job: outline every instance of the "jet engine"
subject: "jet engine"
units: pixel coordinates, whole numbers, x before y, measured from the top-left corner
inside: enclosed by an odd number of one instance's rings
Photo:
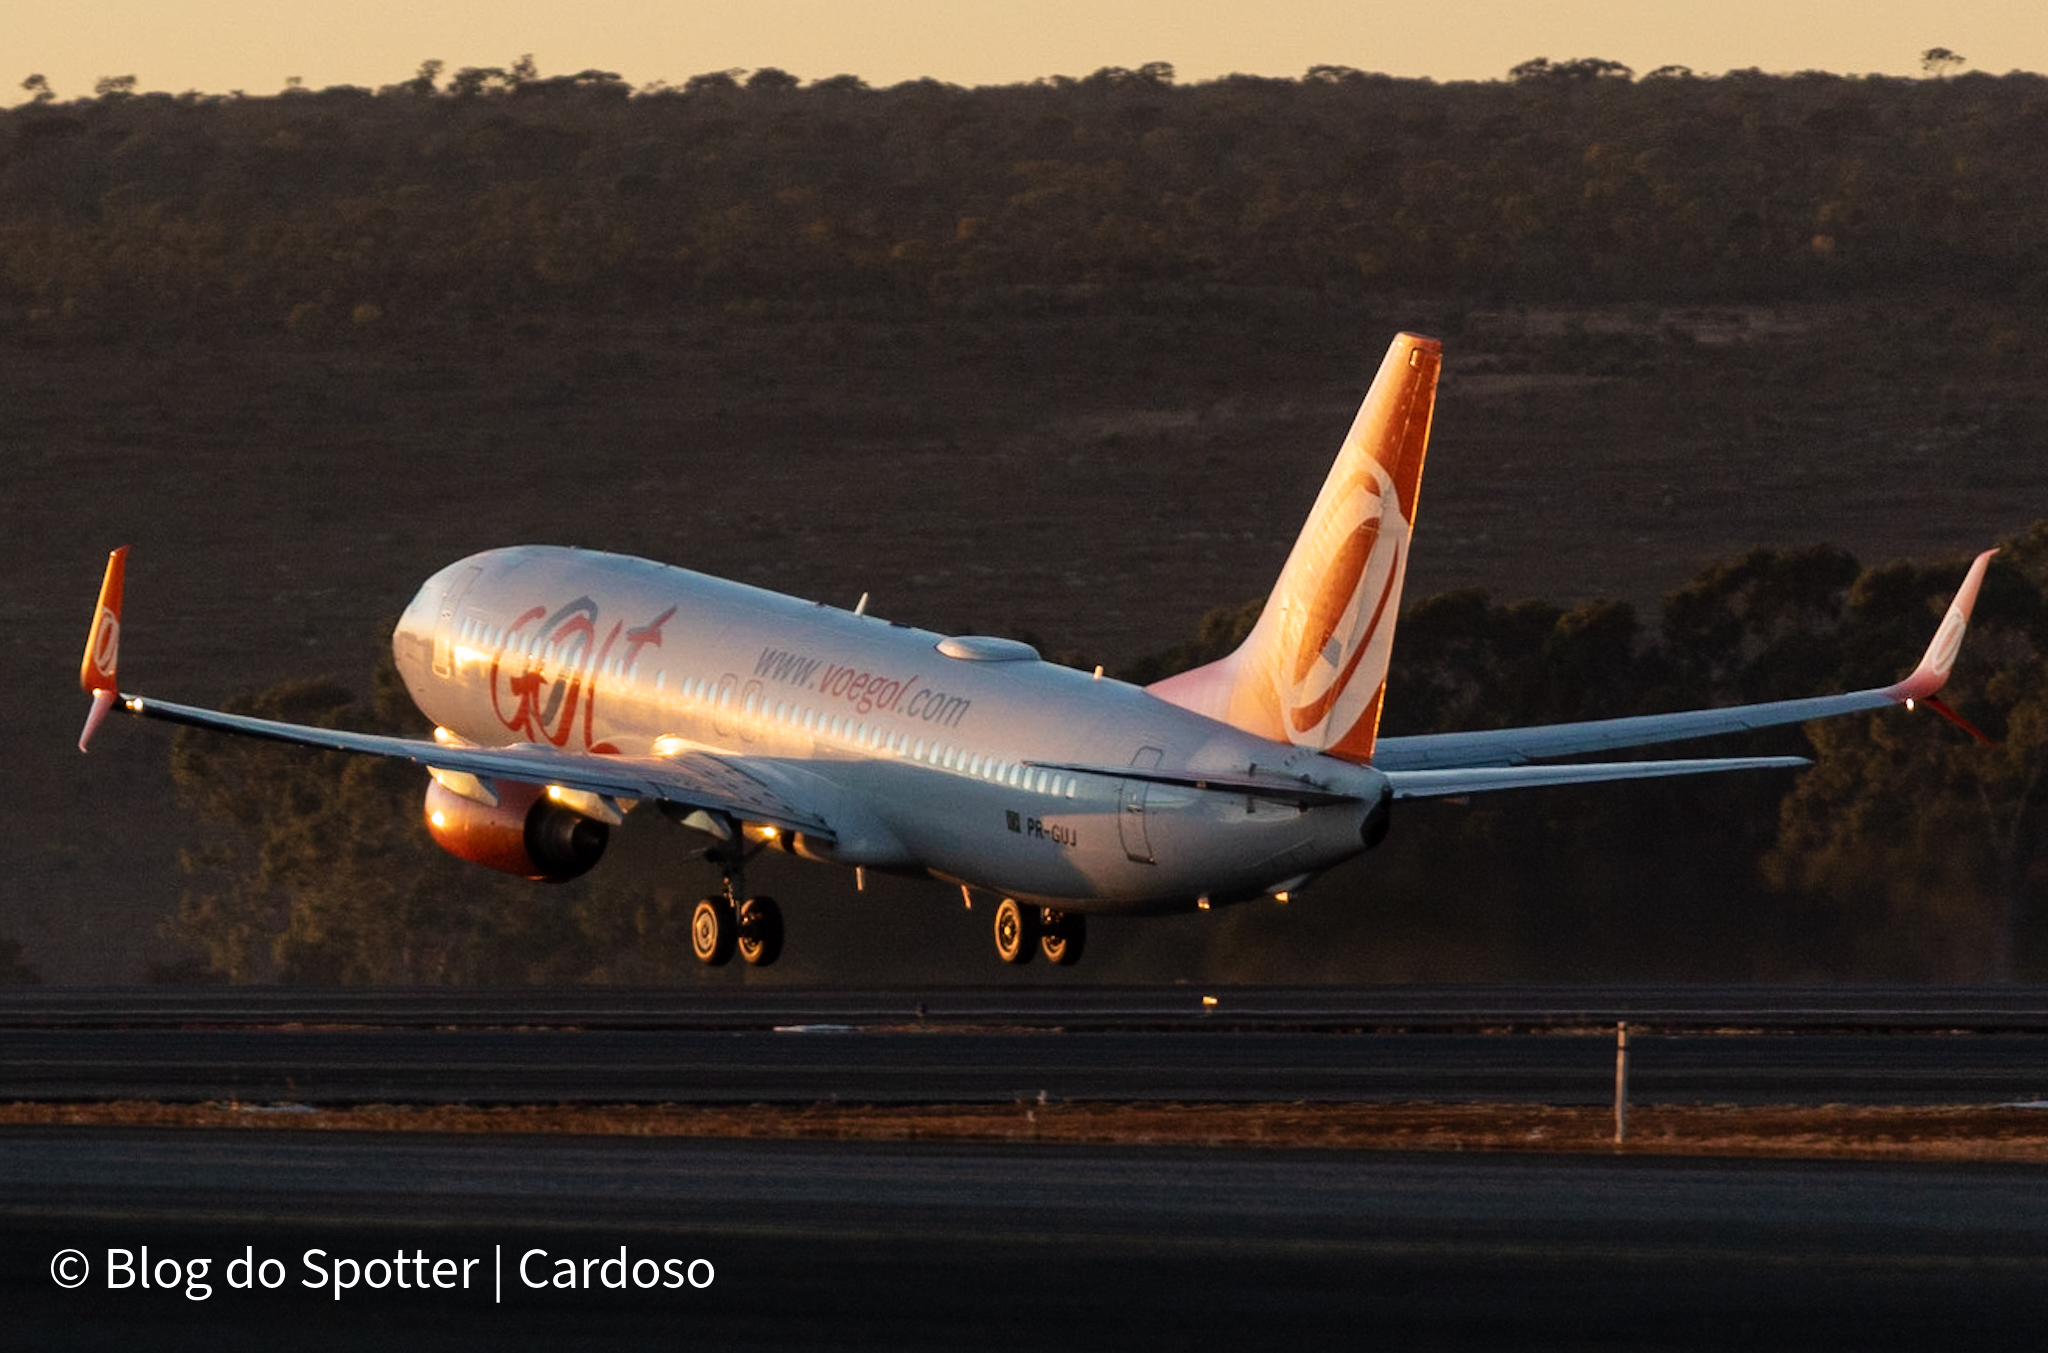
[[[587,873],[601,858],[609,838],[608,825],[577,813],[548,798],[540,785],[495,781],[495,805],[456,793],[437,780],[430,783],[425,798],[426,827],[438,845],[458,858],[536,881],[563,882]]]

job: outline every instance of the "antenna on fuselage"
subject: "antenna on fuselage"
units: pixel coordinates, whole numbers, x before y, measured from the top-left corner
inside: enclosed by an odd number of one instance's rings
[[[864,616],[869,598],[869,593],[864,590],[852,613],[857,616]]]

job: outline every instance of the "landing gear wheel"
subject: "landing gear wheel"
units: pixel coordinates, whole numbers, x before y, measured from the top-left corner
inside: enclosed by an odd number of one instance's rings
[[[741,958],[750,965],[764,967],[774,964],[783,946],[784,930],[779,907],[772,897],[756,897],[742,902],[738,908],[736,948]]]
[[[1086,918],[1084,914],[1046,909],[1040,946],[1045,957],[1055,965],[1070,966],[1079,961],[1085,947],[1086,937]]]
[[[1038,908],[1021,905],[1011,898],[1004,898],[997,908],[994,925],[994,937],[998,956],[1008,964],[1028,963],[1038,939],[1040,917]]]
[[[711,967],[726,964],[733,955],[739,927],[732,903],[721,897],[707,897],[700,900],[694,911],[691,928],[692,953],[701,962]]]

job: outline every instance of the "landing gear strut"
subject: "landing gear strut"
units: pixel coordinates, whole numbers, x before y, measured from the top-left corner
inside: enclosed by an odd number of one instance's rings
[[[706,965],[719,966],[729,962],[735,952],[750,965],[764,967],[775,963],[783,948],[784,928],[779,906],[772,897],[741,898],[744,891],[743,872],[746,855],[743,839],[734,831],[729,842],[708,852],[706,857],[721,866],[723,873],[722,895],[700,899],[693,913],[691,931],[693,956]]]

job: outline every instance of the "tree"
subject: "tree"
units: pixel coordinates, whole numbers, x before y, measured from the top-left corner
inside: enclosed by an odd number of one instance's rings
[[[55,95],[46,77],[39,73],[35,73],[23,80],[20,87],[31,95],[31,102],[36,105],[48,104],[54,100]]]
[[[1546,58],[1538,57],[1519,64],[1509,70],[1509,78],[1516,83],[1581,83],[1603,80],[1630,81],[1633,77],[1633,69],[1622,63],[1598,58],[1579,58],[1553,64]]]
[[[2040,643],[2048,628],[2048,523],[2039,523],[1992,566],[1947,700],[1998,743],[1986,748],[1940,718],[1880,716],[1827,722],[1810,729],[1818,760],[1783,803],[1778,838],[1762,865],[1772,885],[1831,907],[1852,944],[1844,960],[1860,973],[1891,978],[2005,981],[2036,965],[2032,932],[2048,889],[2048,648]],[[1865,648],[1887,648],[1894,671],[1912,662],[1927,628],[1953,589],[1957,568],[1896,565],[1865,572],[1851,592],[1844,628]]]
[[[461,69],[450,79],[448,91],[451,96],[464,99],[477,97],[489,90],[500,90],[514,84],[502,68],[486,68],[466,67]]]
[[[1937,78],[1943,78],[1956,72],[1967,62],[1967,58],[1945,47],[1937,46],[1924,51],[1921,56],[1921,68],[1924,74]]]

